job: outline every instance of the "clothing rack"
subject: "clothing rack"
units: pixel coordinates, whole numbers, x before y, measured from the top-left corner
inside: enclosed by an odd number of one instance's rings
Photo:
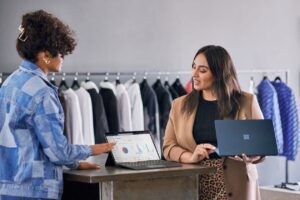
[[[93,76],[105,76],[107,77],[112,75],[113,76],[133,76],[134,78],[137,76],[143,76],[145,77],[151,75],[149,76],[157,75],[159,79],[161,74],[162,75],[166,76],[171,75],[177,75],[178,78],[181,75],[190,75],[191,77],[191,71],[146,71],[140,72],[135,71],[131,72],[67,72],[49,73],[48,76],[53,76],[51,77],[60,76],[64,77],[67,76],[88,76],[86,77]],[[254,74],[263,74],[261,75],[266,76],[269,74],[284,74],[285,83],[288,84],[289,78],[289,71],[288,69],[284,70],[278,69],[268,69],[264,70],[258,69],[252,69],[248,70],[237,70],[237,74],[249,74],[252,79]],[[288,169],[288,161],[286,158],[285,165],[285,182],[288,183],[289,176]],[[0,85],[2,81],[2,77],[6,77],[10,75],[12,73],[4,72],[0,74]]]

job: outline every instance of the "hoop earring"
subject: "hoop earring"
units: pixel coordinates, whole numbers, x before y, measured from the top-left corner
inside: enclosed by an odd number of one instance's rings
[[[49,60],[45,59],[44,58],[44,62],[47,64],[50,64],[50,60],[48,59]]]

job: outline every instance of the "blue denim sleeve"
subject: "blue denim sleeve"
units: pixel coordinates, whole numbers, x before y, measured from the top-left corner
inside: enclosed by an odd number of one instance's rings
[[[77,168],[79,165],[79,160],[83,160],[92,155],[92,149],[87,145],[75,145],[69,144],[66,138],[63,134],[63,130],[64,122],[63,115],[60,111],[60,103],[58,99],[55,95],[49,92],[41,98],[37,104],[37,106],[33,115],[33,120],[35,132],[45,154],[46,154],[50,161],[58,165],[65,165],[70,168]]]

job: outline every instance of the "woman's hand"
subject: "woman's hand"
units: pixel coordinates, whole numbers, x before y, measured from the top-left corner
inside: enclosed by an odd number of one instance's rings
[[[260,156],[247,156],[244,154],[241,155],[243,156],[237,156],[237,155],[233,157],[228,157],[234,160],[240,161],[245,163],[247,164],[251,163],[255,163],[263,158]]]
[[[100,144],[90,145],[90,146],[92,149],[93,155],[97,155],[107,152],[111,151],[114,147],[116,143],[104,143]]]
[[[205,144],[201,144],[197,145],[197,146],[194,151],[191,157],[190,158],[190,162],[192,163],[196,163],[204,159],[205,158],[209,159],[209,154],[213,153],[215,151],[216,147],[210,144],[206,143]]]
[[[97,163],[83,162],[79,162],[79,167],[77,169],[81,170],[94,169],[100,169],[100,165],[96,164]]]

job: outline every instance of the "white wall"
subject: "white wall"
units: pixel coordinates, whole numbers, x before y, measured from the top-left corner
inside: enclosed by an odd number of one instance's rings
[[[208,44],[215,44],[224,46],[231,54],[237,70],[256,69],[289,69],[289,83],[299,99],[300,81],[299,83],[300,69],[300,1],[294,0],[229,0],[225,1],[209,0],[188,0],[184,1],[176,0],[87,0],[83,1],[65,0],[54,0],[50,1],[42,0],[0,0],[0,71],[12,72],[18,65],[20,60],[15,51],[15,43],[22,14],[31,11],[42,8],[56,15],[69,25],[76,33],[78,41],[78,46],[73,55],[68,56],[64,63],[64,71],[77,71],[82,72],[91,71],[185,71],[190,70],[192,59],[196,51],[201,47]],[[259,166],[261,183],[265,185],[279,183],[284,180],[284,158],[271,158]],[[296,163],[290,163],[290,181],[300,181],[300,154]],[[242,82],[248,81],[249,77],[240,77]]]

